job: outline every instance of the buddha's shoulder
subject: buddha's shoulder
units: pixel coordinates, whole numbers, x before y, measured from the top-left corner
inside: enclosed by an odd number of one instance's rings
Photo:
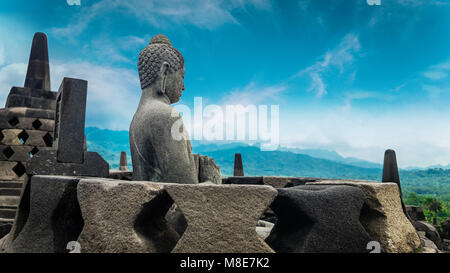
[[[144,110],[142,114],[145,118],[145,119],[154,121],[169,120],[175,120],[179,118],[180,118],[180,113],[174,108],[170,105],[158,101],[154,101],[147,105],[146,106],[143,110]]]

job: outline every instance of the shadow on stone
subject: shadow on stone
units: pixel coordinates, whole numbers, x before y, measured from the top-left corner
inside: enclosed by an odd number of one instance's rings
[[[78,202],[77,197],[76,187],[67,187],[63,193],[60,201],[56,207],[51,218],[52,226],[54,237],[53,242],[54,248],[57,253],[62,253],[69,252],[66,247],[68,242],[72,241],[76,241],[82,230],[84,223],[82,216],[80,207]]]
[[[139,237],[148,245],[152,245],[156,252],[161,253],[170,253],[177,243],[186,228],[184,225],[184,230],[178,230],[174,227],[172,228],[170,223],[165,219],[165,213],[172,207],[173,201],[171,197],[164,191],[153,199],[143,205],[141,212],[137,216],[134,226],[134,228]],[[181,211],[177,216],[177,221],[186,221]],[[173,229],[177,232],[179,236],[174,236]],[[177,225],[180,227],[183,225]]]

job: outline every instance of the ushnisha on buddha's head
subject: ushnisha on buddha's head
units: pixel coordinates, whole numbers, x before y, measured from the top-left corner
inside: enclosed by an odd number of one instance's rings
[[[151,42],[140,53],[138,63],[138,69],[142,91],[145,92],[153,92],[157,95],[167,98],[170,104],[178,102],[185,87],[183,82],[185,70],[184,67],[184,59],[180,52],[173,47],[169,39],[165,35],[159,34],[152,38]]]

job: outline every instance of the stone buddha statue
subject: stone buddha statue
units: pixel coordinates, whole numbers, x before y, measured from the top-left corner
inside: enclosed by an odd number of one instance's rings
[[[133,180],[156,181],[191,184],[199,183],[198,170],[194,158],[190,142],[183,125],[181,115],[170,105],[179,101],[184,89],[184,59],[180,52],[172,46],[171,41],[165,36],[160,34],[153,37],[149,45],[140,52],[138,63],[138,69],[142,91],[140,102],[130,126],[129,135],[133,169]],[[177,128],[184,137],[173,137],[173,128]]]

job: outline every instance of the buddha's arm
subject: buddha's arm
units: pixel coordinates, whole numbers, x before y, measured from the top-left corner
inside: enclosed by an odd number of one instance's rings
[[[155,122],[155,119],[152,125],[152,141],[155,152],[162,174],[162,180],[165,182],[170,182],[190,184],[198,183],[198,176],[194,161],[193,156],[189,147],[189,142],[184,139],[179,140],[177,137],[172,136],[172,127],[183,123],[182,122],[181,117],[166,117]]]

